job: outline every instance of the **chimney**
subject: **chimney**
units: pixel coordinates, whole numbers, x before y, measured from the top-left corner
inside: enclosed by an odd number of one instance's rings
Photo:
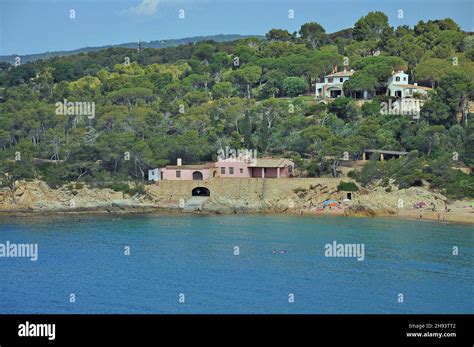
[[[418,86],[418,83],[416,82],[415,81],[414,86]]]
[[[344,73],[346,73],[347,72],[345,67],[344,69]]]
[[[351,69],[350,72],[353,73],[354,73],[354,69]]]
[[[182,160],[183,159],[179,158],[177,160],[177,166],[181,166],[182,164]]]

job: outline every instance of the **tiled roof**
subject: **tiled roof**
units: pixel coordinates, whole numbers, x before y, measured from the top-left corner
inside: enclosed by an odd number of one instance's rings
[[[347,71],[342,71],[330,74],[325,76],[326,77],[349,77],[353,75],[355,71],[351,71],[349,70]]]
[[[292,165],[294,164],[291,160],[283,158],[276,158],[278,159],[270,158],[259,158],[255,160],[249,161],[248,166],[251,167],[276,168],[280,167],[281,168],[286,166],[284,165]],[[200,170],[213,168],[217,166],[219,162],[215,163],[211,163],[191,165],[179,165],[181,166],[173,165],[167,165],[165,169],[180,170]]]
[[[421,86],[419,86],[411,84],[400,84],[402,85],[398,85],[398,86],[408,89],[416,89],[425,90],[429,91],[427,90],[432,90],[432,88]]]
[[[362,151],[366,153],[379,153],[391,155],[407,155],[408,153],[409,152],[403,151],[398,151],[384,150],[370,149],[366,149]]]
[[[167,164],[166,169],[185,170],[197,170],[208,169],[214,166],[213,165],[212,163],[208,163],[206,164],[187,165],[179,165],[181,166],[175,165],[168,165]]]
[[[255,164],[251,164],[250,166],[255,167],[273,168],[284,167],[285,165],[294,164],[291,160],[283,158],[276,159],[268,158],[258,158]]]
[[[405,74],[407,73],[403,70],[396,70],[398,71],[394,71],[393,70],[392,75],[395,75],[399,73],[405,73]]]

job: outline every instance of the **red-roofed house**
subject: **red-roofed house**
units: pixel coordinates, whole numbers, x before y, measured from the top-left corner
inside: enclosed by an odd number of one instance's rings
[[[354,70],[343,70],[345,71],[335,72],[324,77],[324,82],[316,83],[315,89],[316,97],[321,98],[338,98],[344,96],[343,89],[343,83],[351,78],[354,73]]]
[[[150,181],[171,180],[206,180],[210,178],[224,177],[231,178],[272,178],[293,177],[294,164],[291,160],[282,158],[277,159],[269,158],[263,158],[244,160],[240,158],[228,158],[216,162],[196,165],[182,165],[182,160],[178,158],[177,165],[167,165],[166,167],[149,170],[148,177]]]

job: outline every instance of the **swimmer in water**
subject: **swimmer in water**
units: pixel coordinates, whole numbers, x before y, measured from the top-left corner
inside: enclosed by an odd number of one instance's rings
[[[286,254],[286,250],[279,250],[278,253],[281,254]],[[276,254],[277,252],[277,250],[273,249],[272,252],[272,254]]]

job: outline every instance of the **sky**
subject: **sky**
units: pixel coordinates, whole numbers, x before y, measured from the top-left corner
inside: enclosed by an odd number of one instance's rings
[[[203,35],[228,34],[250,34],[263,35],[273,28],[285,29],[291,32],[296,31],[306,22],[319,22],[328,33],[350,27],[361,17],[372,11],[382,11],[388,16],[391,26],[408,25],[412,26],[420,20],[438,19],[449,17],[453,19],[466,31],[474,31],[474,0],[469,0],[0,0],[0,55],[41,53],[49,51],[70,50],[84,47],[99,46],[129,42],[174,39]],[[179,18],[180,10],[184,10],[184,18]],[[403,18],[399,18],[400,10],[403,10]],[[294,17],[289,16],[291,9]]]

